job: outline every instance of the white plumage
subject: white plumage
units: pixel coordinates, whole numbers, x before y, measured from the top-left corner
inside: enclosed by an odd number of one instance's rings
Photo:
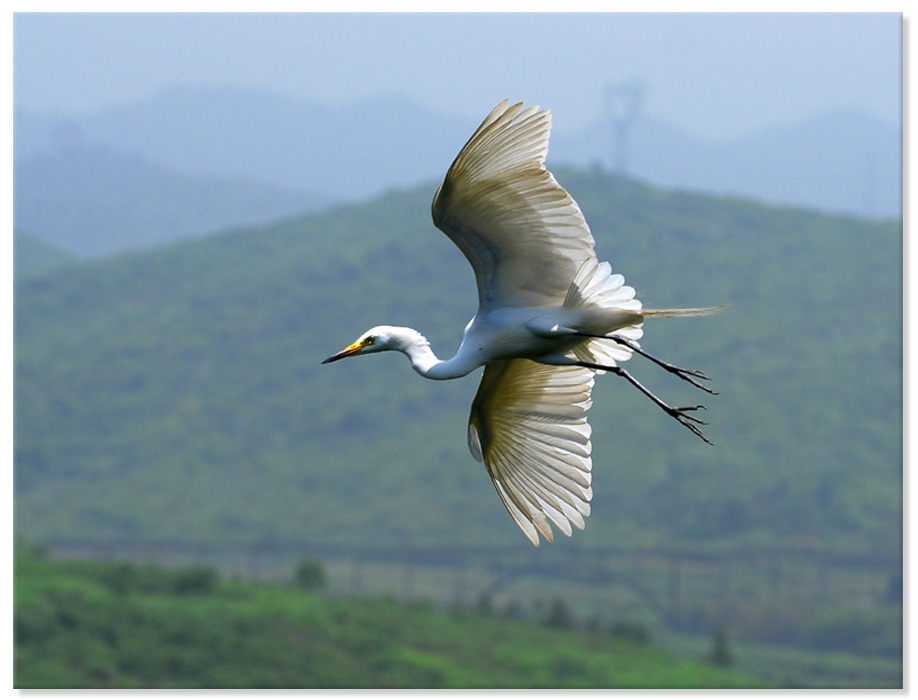
[[[482,365],[485,369],[469,420],[469,449],[476,460],[483,461],[506,508],[532,543],[538,545],[540,536],[553,541],[551,523],[568,536],[574,527],[583,529],[592,496],[591,429],[587,419],[595,373],[612,372],[622,376],[706,442],[693,413],[703,406],[674,408],[665,404],[619,366],[636,352],[696,386],[712,393],[696,380],[708,379],[701,371],[680,369],[646,354],[637,344],[645,317],[707,315],[718,308],[645,310],[621,275],[612,273],[610,264],[596,260],[593,237],[579,207],[545,167],[551,123],[550,112],[503,101],[488,115],[455,159],[433,200],[432,220],[462,251],[475,271],[480,308],[466,329],[458,353],[446,362],[436,357],[424,336],[412,329],[379,325],[360,336],[357,341],[324,362],[387,350],[404,352],[417,372],[430,379],[461,378]]]

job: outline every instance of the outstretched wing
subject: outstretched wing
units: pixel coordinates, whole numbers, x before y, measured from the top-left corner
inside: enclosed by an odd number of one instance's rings
[[[506,99],[492,111],[458,154],[433,200],[432,213],[435,224],[461,249],[475,271],[481,307],[554,305],[562,303],[576,273],[586,259],[595,258],[593,237],[578,205],[544,166],[551,125],[550,112],[533,107],[523,110],[521,103],[510,106]]]
[[[539,533],[549,541],[554,541],[549,519],[566,535],[571,536],[571,524],[581,529],[590,512],[591,488],[591,430],[585,414],[591,405],[592,371],[577,366],[548,366],[526,359],[499,360],[487,364],[471,410],[469,429],[469,446],[474,458],[485,463],[501,499],[516,522],[533,544],[539,546]]]

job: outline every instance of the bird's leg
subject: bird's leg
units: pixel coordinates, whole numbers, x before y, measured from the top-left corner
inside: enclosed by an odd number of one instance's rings
[[[688,382],[698,388],[713,395],[719,393],[695,380],[711,381],[709,377],[701,371],[681,368],[660,359],[643,350],[635,343],[621,336],[596,334],[578,331],[574,331],[575,335],[594,338],[607,339],[617,343],[650,360],[667,371]]]
[[[685,426],[706,443],[710,445],[715,445],[703,433],[698,425],[707,425],[706,422],[688,413],[707,408],[701,405],[682,407],[671,407],[654,394],[624,369],[618,366],[612,366],[602,365],[585,361],[577,361],[575,365],[597,370],[601,370],[613,373],[624,378],[649,398],[669,415]]]

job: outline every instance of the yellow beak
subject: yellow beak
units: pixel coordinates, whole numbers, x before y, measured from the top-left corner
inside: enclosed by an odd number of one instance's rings
[[[360,342],[355,342],[337,353],[323,360],[322,364],[330,363],[359,353],[364,348],[364,343]]]

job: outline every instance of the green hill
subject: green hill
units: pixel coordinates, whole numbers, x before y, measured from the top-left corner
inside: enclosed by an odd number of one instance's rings
[[[14,685],[18,688],[737,688],[764,687],[761,679],[703,663],[681,660],[612,631],[591,633],[563,628],[550,619],[539,625],[461,610],[440,611],[427,604],[407,604],[388,599],[330,599],[296,588],[221,580],[209,569],[196,567],[174,570],[115,563],[61,563],[42,559],[20,549],[16,560]]]
[[[459,251],[429,221],[431,186],[295,220],[75,266],[16,282],[15,426],[17,530],[37,538],[134,536],[251,541],[272,537],[328,542],[398,541],[441,545],[507,544],[528,547],[465,445],[467,412],[478,381],[426,382],[395,354],[321,367],[319,362],[377,322],[418,327],[442,357],[451,355],[476,304],[473,275]],[[597,172],[558,172],[558,177],[585,209],[600,251],[652,307],[734,304],[738,307],[718,317],[648,322],[642,344],[650,353],[709,373],[719,397],[704,396],[637,357],[628,366],[635,375],[673,404],[705,402],[713,448],[703,444],[619,379],[601,376],[594,392],[594,508],[585,531],[574,533],[579,545],[795,546],[898,554],[902,503],[902,223],[874,222],[641,186]]]
[[[14,275],[19,276],[49,271],[73,261],[73,257],[59,248],[45,242],[33,235],[16,229],[14,233]]]

